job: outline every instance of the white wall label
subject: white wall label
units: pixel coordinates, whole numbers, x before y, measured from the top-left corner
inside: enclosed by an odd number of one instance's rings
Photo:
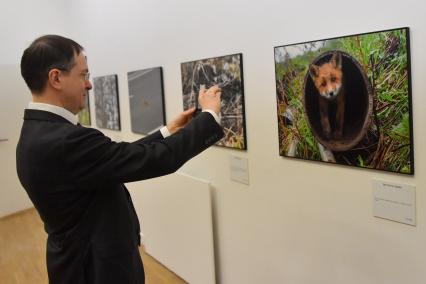
[[[231,154],[230,159],[230,174],[231,180],[232,180],[249,185],[248,161],[248,158],[233,156]]]
[[[415,226],[416,224],[416,215],[415,192],[415,185],[399,184],[391,182],[377,180],[373,180],[373,216],[383,218]]]

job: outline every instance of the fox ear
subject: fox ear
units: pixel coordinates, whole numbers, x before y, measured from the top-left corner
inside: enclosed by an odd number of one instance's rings
[[[341,69],[342,67],[342,57],[340,52],[334,52],[332,56],[331,61],[330,61],[332,65],[336,68]]]
[[[319,73],[319,68],[318,66],[314,64],[310,64],[309,69],[310,77],[311,75],[312,79],[314,79],[318,77]]]

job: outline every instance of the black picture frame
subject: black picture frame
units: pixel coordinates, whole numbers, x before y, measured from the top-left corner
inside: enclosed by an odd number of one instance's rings
[[[129,90],[130,113],[131,117],[131,126],[132,132],[146,135],[160,128],[166,124],[165,103],[164,99],[163,76],[162,67],[156,67],[133,71],[127,73]]]
[[[274,47],[275,74],[279,146],[279,155],[286,157],[380,170],[390,172],[414,175],[413,119],[412,110],[410,44],[409,27],[396,28],[279,46]],[[341,88],[334,88],[342,78]]]
[[[247,141],[245,117],[244,89],[243,70],[243,62],[242,53],[236,53],[236,54],[214,57],[191,61],[181,63],[181,73],[183,101],[184,109],[195,107],[200,111],[198,104],[198,97],[199,91],[202,85],[207,89],[214,85],[218,85],[222,91],[221,99],[222,103],[221,110],[221,123],[226,136],[214,145],[241,150],[247,150]]]

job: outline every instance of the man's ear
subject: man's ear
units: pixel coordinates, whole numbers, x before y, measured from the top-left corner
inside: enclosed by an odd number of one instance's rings
[[[314,64],[310,64],[309,69],[309,73],[313,80],[314,80],[318,77],[319,73],[319,68],[318,66]]]
[[[53,87],[55,89],[60,89],[62,88],[61,75],[61,71],[58,69],[54,69],[56,68],[52,69],[51,69],[48,74],[48,81],[49,85]]]

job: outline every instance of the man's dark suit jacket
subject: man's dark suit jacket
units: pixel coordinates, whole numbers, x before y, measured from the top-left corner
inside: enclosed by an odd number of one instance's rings
[[[213,144],[223,136],[223,131],[210,113],[202,113],[195,118],[183,129],[164,139],[159,131],[132,143],[115,143],[97,130],[74,125],[60,116],[44,111],[26,109],[24,116],[24,121],[17,149],[17,170],[19,178],[45,225],[45,229],[48,234],[47,245],[47,263],[49,282],[61,284],[96,283],[144,283],[144,273],[138,250],[140,231],[138,219],[129,194],[123,183],[146,179],[173,173],[187,161]]]

